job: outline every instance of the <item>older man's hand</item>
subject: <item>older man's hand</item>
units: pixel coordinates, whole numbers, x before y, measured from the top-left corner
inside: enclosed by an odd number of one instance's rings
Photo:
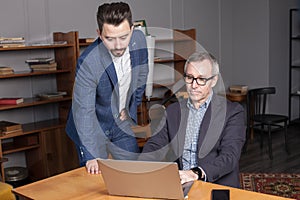
[[[198,180],[198,175],[196,174],[191,170],[179,170],[180,180],[181,178],[181,184],[183,184],[187,182]]]

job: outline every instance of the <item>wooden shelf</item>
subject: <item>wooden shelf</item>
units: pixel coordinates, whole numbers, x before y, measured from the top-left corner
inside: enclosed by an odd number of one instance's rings
[[[173,59],[175,58],[162,58],[164,57],[156,59],[155,58],[154,63],[165,63],[174,62],[178,62],[185,61],[185,59],[179,58]]]
[[[88,46],[93,43],[91,42],[81,42],[80,41],[79,46],[82,47]]]
[[[23,141],[24,142],[16,142],[16,141],[4,143],[2,145],[2,155],[18,152],[36,148],[40,147],[38,136],[39,137],[39,132],[46,131],[65,127],[65,120],[55,119],[52,120],[48,120],[30,123],[22,125],[23,131],[23,133],[11,134],[6,135],[0,137],[0,140],[6,140],[4,139],[14,138],[14,140],[18,139],[19,137],[19,141]],[[36,142],[32,144],[27,144],[24,140],[31,137],[35,137],[33,138],[38,142]]]
[[[23,103],[18,104],[14,105],[0,105],[0,111],[14,109],[18,108],[22,108],[34,106],[46,104],[59,102],[72,100],[72,97],[70,96],[65,96],[67,97],[60,98],[56,98],[44,100],[40,100],[39,98],[25,98]]]
[[[0,137],[0,156],[17,152],[25,152],[26,162],[30,177],[35,177],[36,180],[51,176],[55,174],[63,172],[79,166],[77,156],[70,157],[70,155],[76,155],[76,150],[73,143],[65,132],[66,119],[71,105],[72,93],[76,70],[76,62],[79,54],[78,31],[71,31],[67,33],[59,32],[53,33],[53,40],[55,44],[36,46],[30,46],[7,48],[0,48],[0,52],[3,56],[7,56],[4,52],[13,51],[8,55],[11,59],[15,59],[14,55],[20,53],[26,53],[29,57],[32,53],[31,50],[38,51],[34,53],[40,53],[45,50],[52,52],[59,68],[54,71],[30,71],[18,72],[12,74],[0,76],[1,84],[7,84],[12,81],[18,83],[20,77],[28,77],[28,84],[34,83],[39,88],[35,91],[42,91],[43,87],[37,84],[52,80],[56,82],[56,91],[63,91],[68,92],[66,96],[55,98],[45,99],[35,98],[24,98],[24,102],[16,105],[0,105],[0,111],[8,111],[14,109],[21,109],[15,113],[25,112],[24,115],[30,114],[35,114],[35,110],[42,112],[44,108],[49,109],[53,108],[57,111],[58,115],[54,114],[48,118],[58,117],[60,119],[51,119],[44,121],[35,121],[40,118],[35,118],[32,123],[22,124],[22,131],[9,134]],[[28,108],[48,104],[54,107],[37,107],[34,109],[20,110],[23,108]],[[3,166],[0,166],[0,171],[3,181],[5,181],[4,170]],[[37,79],[29,79],[34,76],[42,76]],[[66,41],[68,44],[61,44],[60,41]],[[20,59],[18,63],[25,62]],[[16,97],[19,91],[15,91]]]
[[[28,50],[43,49],[47,49],[60,48],[73,47],[73,44],[58,44],[56,45],[49,45],[35,46],[31,46],[17,47],[1,48],[0,47],[0,51],[13,51]]]
[[[47,120],[23,124],[22,125],[23,132],[21,133],[13,133],[2,136],[0,136],[0,140],[26,135],[43,131],[51,130],[52,129],[63,128],[65,125],[65,120],[59,119],[50,119],[52,120]]]
[[[6,143],[2,144],[2,152],[3,150],[2,154],[4,155],[12,153],[14,153],[27,150],[35,148],[38,148],[40,145],[39,144],[35,145],[24,146],[22,145],[17,145],[12,142],[8,143]]]
[[[22,125],[24,134],[29,134],[31,133],[45,131],[53,129],[61,128],[65,127],[65,120],[59,119],[51,119],[53,120],[48,120],[36,122],[25,124],[23,126]]]
[[[68,69],[57,69],[59,70],[51,71],[45,71],[29,72],[30,71],[22,72],[17,72],[13,74],[5,75],[0,75],[0,79],[16,78],[21,77],[25,77],[36,76],[52,74],[67,73],[72,71]]]

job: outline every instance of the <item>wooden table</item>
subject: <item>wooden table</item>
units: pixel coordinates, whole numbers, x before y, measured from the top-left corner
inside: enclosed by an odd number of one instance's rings
[[[103,199],[116,200],[126,199],[131,200],[140,200],[143,198],[112,196],[108,195],[101,175],[92,175],[87,173],[84,167],[82,167],[71,171],[36,182],[20,187],[13,189],[13,192],[21,199],[51,200],[70,199],[80,200],[84,199],[93,200],[99,200]],[[190,200],[211,200],[211,189],[230,189],[230,200],[236,200],[244,199],[249,200],[281,200],[288,199],[280,197],[238,189],[200,181],[196,181],[192,187],[188,195]]]

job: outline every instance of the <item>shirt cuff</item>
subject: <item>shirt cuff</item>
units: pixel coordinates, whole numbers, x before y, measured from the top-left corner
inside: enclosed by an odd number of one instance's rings
[[[203,176],[204,174],[204,179],[203,179],[206,183],[207,179],[206,174],[204,170],[199,166],[198,166],[202,172]]]

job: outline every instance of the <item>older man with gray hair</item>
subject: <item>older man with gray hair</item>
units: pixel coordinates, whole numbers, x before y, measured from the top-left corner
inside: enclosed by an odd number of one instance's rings
[[[144,147],[139,159],[143,160],[160,161],[177,161],[180,171],[179,171],[182,183],[196,180],[200,180],[235,187],[240,187],[239,182],[239,161],[243,145],[245,141],[246,128],[244,117],[244,109],[240,104],[228,101],[225,97],[214,92],[213,88],[217,84],[219,77],[219,66],[215,58],[210,54],[206,52],[196,52],[189,57],[185,65],[183,78],[185,82],[188,98],[172,104],[167,107],[165,114],[161,122],[161,127],[157,133],[153,133],[153,135],[147,142]]]

